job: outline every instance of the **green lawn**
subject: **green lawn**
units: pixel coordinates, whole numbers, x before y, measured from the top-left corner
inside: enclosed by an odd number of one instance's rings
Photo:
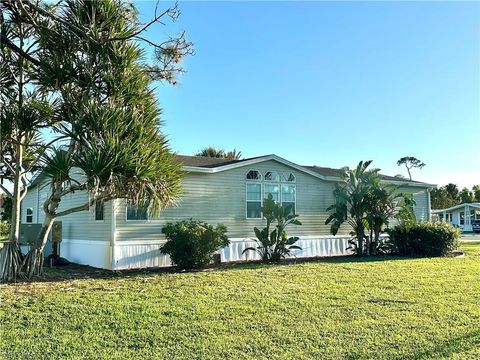
[[[211,271],[178,274],[153,272],[132,273],[112,276],[103,273],[91,274],[91,279],[77,279],[75,274],[64,271],[55,274],[73,278],[60,281],[14,285],[0,285],[0,358],[37,359],[73,358],[160,359],[273,359],[277,358],[348,359],[480,359],[480,242],[462,244],[466,258],[390,259],[365,260],[333,259],[315,262],[274,266],[254,264],[238,265]]]

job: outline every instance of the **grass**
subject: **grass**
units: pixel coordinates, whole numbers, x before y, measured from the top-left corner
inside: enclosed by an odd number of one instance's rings
[[[461,245],[466,254],[465,258],[377,259],[332,259],[297,264],[277,265],[244,264],[210,271],[185,273],[151,272],[126,273],[113,275],[105,272],[81,274],[92,278],[80,279],[78,273],[58,270],[48,275],[64,277],[61,281],[40,282],[32,284],[0,285],[0,357],[16,359],[34,358],[39,359],[81,358],[102,359],[298,359],[302,358],[321,359],[480,359],[480,241]]]

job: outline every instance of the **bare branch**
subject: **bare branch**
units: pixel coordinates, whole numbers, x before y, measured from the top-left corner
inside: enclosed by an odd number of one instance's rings
[[[2,184],[0,182],[0,188],[8,197],[13,198],[13,194]]]
[[[136,37],[140,34],[146,30],[155,23],[159,23],[165,25],[159,20],[163,17],[168,15],[174,22],[178,17],[179,13],[178,9],[178,5],[176,2],[175,6],[171,7],[167,9],[163,12],[157,16],[157,10],[159,1],[157,1],[154,18],[149,22],[145,24],[142,28],[135,32],[127,36],[121,37],[116,37],[108,39],[108,41],[119,41],[131,39]]]

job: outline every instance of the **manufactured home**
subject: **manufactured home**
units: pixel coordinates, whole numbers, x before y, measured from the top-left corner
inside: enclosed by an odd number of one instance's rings
[[[149,218],[146,212],[133,206],[127,206],[124,200],[119,199],[95,206],[88,211],[74,213],[58,219],[62,223],[61,232],[60,255],[74,262],[112,270],[164,266],[171,265],[168,256],[160,254],[159,248],[165,240],[161,232],[162,228],[166,223],[192,218],[215,224],[221,223],[227,226],[231,245],[219,251],[222,262],[254,259],[255,255],[250,252],[241,254],[246,247],[252,246],[253,228],[264,225],[261,209],[263,199],[269,194],[284,205],[293,205],[303,225],[288,228],[289,234],[300,238],[298,245],[303,248],[293,255],[299,257],[347,255],[350,229],[345,225],[335,237],[330,234],[330,226],[324,224],[328,214],[325,209],[334,202],[333,191],[342,170],[313,166],[301,166],[275,155],[267,155],[243,160],[234,160],[189,156],[177,156],[178,161],[182,163],[185,174],[182,183],[184,192],[177,205],[166,209],[157,218]],[[398,190],[412,193],[416,202],[414,210],[418,220],[430,220],[430,190],[434,185],[382,175],[384,182],[401,187]],[[44,217],[41,205],[47,196],[48,188],[38,181],[31,186],[22,206],[22,224],[32,227],[42,223]],[[85,203],[87,199],[87,193],[78,192],[62,200],[60,210]]]
[[[440,221],[449,223],[458,228],[464,232],[480,231],[480,205],[479,201],[474,203],[465,203],[454,206],[449,208],[432,210],[432,214]]]

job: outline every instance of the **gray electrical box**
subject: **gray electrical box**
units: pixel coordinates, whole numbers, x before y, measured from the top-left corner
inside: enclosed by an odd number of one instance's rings
[[[29,223],[25,224],[20,224],[20,236],[19,241],[21,245],[30,245],[34,243],[37,239],[37,237],[42,227],[42,224],[32,224]],[[50,255],[53,251],[53,247],[50,238],[45,246],[44,251],[45,256]],[[60,230],[61,226],[60,224]],[[51,239],[51,233],[50,236]],[[61,234],[61,229],[60,233]]]
[[[28,245],[33,244],[36,240],[39,233],[42,227],[42,224],[21,224],[20,227],[20,237],[19,242],[24,245]]]

